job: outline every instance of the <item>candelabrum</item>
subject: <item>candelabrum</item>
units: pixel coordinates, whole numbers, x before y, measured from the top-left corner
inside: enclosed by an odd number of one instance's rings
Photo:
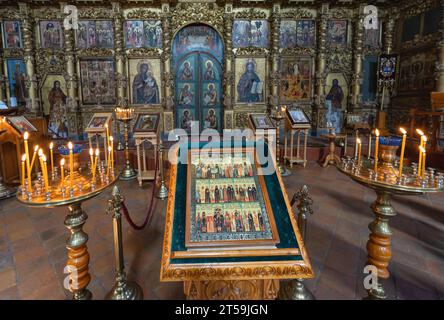
[[[113,215],[114,248],[115,252],[116,270],[116,281],[114,286],[108,294],[107,293],[106,299],[113,300],[139,300],[143,299],[143,292],[140,286],[135,281],[127,281],[124,269],[124,259],[123,252],[122,233],[121,208],[124,200],[118,187],[114,185],[112,193],[112,199],[109,200],[108,205],[107,213]]]
[[[284,163],[283,165],[281,159],[280,138],[280,125],[281,121],[285,118],[285,112],[281,109],[277,109],[273,115],[272,118],[276,123],[276,158],[277,168],[282,176],[287,176],[292,175],[290,171],[286,169]]]
[[[69,213],[66,217],[64,223],[69,231],[70,235],[66,243],[67,253],[68,258],[65,269],[69,275],[69,282],[64,287],[73,293],[73,299],[80,300],[91,299],[92,295],[87,286],[91,279],[89,272],[89,254],[87,248],[88,235],[83,230],[83,226],[86,222],[88,216],[82,208],[82,203],[100,194],[117,180],[115,173],[104,166],[103,161],[96,166],[96,172],[92,174],[91,170],[79,168],[79,170],[65,176],[63,171],[61,171],[62,178],[58,173],[58,168],[54,166],[54,171],[51,175],[50,181],[44,181],[46,175],[39,172],[36,180],[29,185],[27,181],[20,187],[17,196],[18,201],[30,207],[38,207],[49,208],[65,206],[69,208]]]
[[[134,116],[134,109],[130,108],[116,108],[115,111],[117,120],[123,122],[124,126],[125,153],[125,165],[120,175],[120,179],[125,180],[129,180],[133,179],[137,177],[137,173],[135,169],[131,166],[130,162],[129,151],[129,139],[130,123]]]
[[[392,231],[389,225],[389,219],[395,216],[396,213],[390,202],[392,195],[419,195],[427,193],[438,192],[444,191],[444,174],[430,167],[425,173],[414,163],[409,167],[402,167],[402,175],[399,174],[399,164],[396,160],[396,152],[399,146],[388,143],[382,143],[379,147],[379,161],[376,165],[373,160],[346,157],[342,159],[338,169],[355,181],[375,191],[377,198],[371,207],[375,217],[374,221],[369,224],[370,235],[367,244],[367,250],[368,254],[367,265],[371,265],[377,267],[377,273],[378,281],[373,283],[371,288],[367,290],[370,299],[386,299],[387,296],[381,279],[388,279],[390,275],[388,268],[391,257],[391,241]]]

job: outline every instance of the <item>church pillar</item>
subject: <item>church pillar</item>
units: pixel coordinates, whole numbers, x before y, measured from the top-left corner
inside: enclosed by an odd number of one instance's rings
[[[442,13],[441,30],[441,39],[438,44],[439,50],[439,60],[436,67],[437,69],[437,76],[436,91],[439,92],[444,92],[444,1],[441,2],[441,3],[443,14]]]
[[[232,27],[233,19],[232,8],[232,4],[225,4],[224,26],[225,54],[225,66],[223,82],[224,88],[223,96],[224,114],[224,128],[229,129],[234,129],[234,121],[233,100],[232,89],[234,78],[233,80],[232,67],[233,60],[232,41]]]
[[[171,72],[171,36],[172,38],[170,27],[170,8],[168,3],[162,3],[162,18],[163,44],[162,63],[163,61],[163,80],[162,78],[163,86],[163,98],[162,105],[164,109],[163,114],[163,131],[169,131],[173,130],[174,126],[174,118],[173,114],[174,100],[173,88],[174,82],[174,76]]]
[[[116,2],[112,2],[113,11],[114,15],[114,32],[115,58],[116,70],[115,75],[116,83],[117,91],[116,89],[117,101],[117,105],[126,105],[126,87],[127,83],[124,68],[124,51],[123,47],[122,14],[120,4]]]
[[[35,113],[39,111],[39,107],[37,91],[37,79],[35,73],[35,64],[33,40],[33,28],[28,5],[25,3],[20,2],[19,5],[20,13],[22,17],[23,44],[24,50],[24,58],[26,69],[26,79],[25,83],[27,90],[29,105],[27,102],[27,107],[31,112]]]
[[[354,35],[355,33],[354,42],[354,71],[352,77],[352,95],[351,104],[354,110],[360,107],[360,101],[362,77],[363,45],[363,38],[364,34],[363,29],[363,18],[362,14],[363,10],[363,5],[355,22],[355,26]]]
[[[317,23],[317,33],[318,37],[317,42],[316,70],[315,75],[316,87],[314,103],[315,109],[313,116],[317,119],[316,123],[316,127],[320,127],[320,117],[324,116],[320,111],[320,109],[325,108],[324,101],[324,89],[325,81],[326,73],[325,75],[326,59],[326,37],[328,13],[329,6],[326,2],[326,4],[322,4],[322,6],[318,16]]]

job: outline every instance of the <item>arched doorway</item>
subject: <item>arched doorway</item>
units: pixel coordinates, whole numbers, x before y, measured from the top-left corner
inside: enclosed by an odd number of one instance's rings
[[[176,127],[185,129],[190,133],[193,121],[199,121],[199,131],[208,128],[216,129],[221,132],[222,126],[222,88],[223,43],[221,37],[218,32],[208,25],[200,24],[193,24],[183,28],[174,36],[172,51],[173,59],[172,59],[175,78],[175,111]]]

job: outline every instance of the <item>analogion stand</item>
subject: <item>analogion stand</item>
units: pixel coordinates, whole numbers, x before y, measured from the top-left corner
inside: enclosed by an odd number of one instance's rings
[[[159,130],[160,126],[158,125],[160,116],[159,114],[150,115],[148,114],[144,114],[141,116],[149,116],[154,118],[152,119],[157,119],[156,125],[154,126],[153,130],[145,131],[140,131],[136,128],[139,126],[139,118],[136,122],[133,135],[135,142],[137,153],[138,176],[137,177],[140,186],[142,186],[143,181],[151,181],[156,179],[155,174],[155,168],[151,170],[147,170],[147,165],[148,159],[146,155],[146,150],[145,145],[148,141],[153,147],[154,159],[154,166],[157,166],[158,157],[157,153],[159,144]]]
[[[273,123],[268,115],[264,113],[256,113],[252,114],[249,114],[249,128],[253,131],[253,135],[248,137],[249,140],[257,140],[262,139],[266,142],[272,141],[276,140],[276,127]]]
[[[305,167],[307,162],[307,148],[308,132],[311,127],[308,118],[305,114],[302,109],[298,108],[294,109],[290,109],[286,108],[285,132],[284,139],[284,162],[287,161],[290,165],[291,168],[294,163],[301,164]],[[301,157],[301,146],[300,142],[301,134],[305,135],[304,136],[303,147],[303,157]],[[294,138],[296,134],[296,149],[295,151]],[[288,144],[288,140],[289,140],[290,152],[287,148]],[[290,133],[290,140],[288,137],[288,133]]]
[[[85,131],[87,135],[89,142],[89,148],[94,148],[93,139],[95,140],[95,148],[100,149],[100,138],[103,138],[104,144],[103,142],[105,153],[104,151],[105,157],[105,163],[108,163],[108,153],[107,138],[112,127],[112,113],[94,113]]]

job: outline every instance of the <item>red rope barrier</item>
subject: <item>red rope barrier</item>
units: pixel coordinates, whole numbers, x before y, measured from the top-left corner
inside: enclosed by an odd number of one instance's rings
[[[129,212],[124,202],[122,202],[122,211],[127,221],[131,226],[132,228],[136,230],[140,230],[144,229],[147,225],[149,226],[152,216],[152,212],[154,207],[154,203],[156,202],[155,194],[156,186],[157,174],[159,165],[159,161],[158,156],[155,167],[153,186],[151,197],[151,199],[145,219],[142,225],[136,225],[129,215]]]

